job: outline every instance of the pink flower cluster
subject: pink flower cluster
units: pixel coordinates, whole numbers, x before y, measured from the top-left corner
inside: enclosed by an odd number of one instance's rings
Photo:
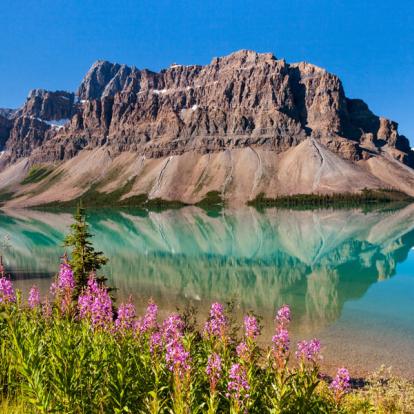
[[[284,327],[286,328],[289,324],[291,320],[291,313],[290,308],[288,305],[284,305],[277,311],[276,320],[276,321],[279,327]]]
[[[143,318],[138,320],[135,325],[136,331],[140,334],[144,334],[148,332],[152,332],[158,328],[157,318],[158,316],[158,306],[151,300],[147,307],[146,312]]]
[[[107,328],[111,325],[113,318],[112,305],[112,301],[108,292],[104,286],[99,286],[93,274],[91,274],[88,280],[88,285],[84,292],[79,296],[78,301],[79,319],[88,319],[94,328]]]
[[[132,304],[131,300],[127,303],[122,303],[119,307],[117,317],[115,321],[115,328],[118,332],[125,333],[129,330],[134,326],[134,321],[136,314],[135,306]]]
[[[330,387],[333,391],[337,399],[341,398],[348,391],[350,387],[350,378],[349,371],[345,368],[339,368],[335,377],[330,385]]]
[[[152,355],[160,353],[163,344],[163,337],[162,332],[158,331],[156,331],[152,333],[150,337],[150,341],[149,346],[150,344],[150,351]]]
[[[298,343],[297,346],[296,356],[298,359],[310,361],[315,363],[319,357],[320,349],[321,351],[321,346],[320,341],[316,339],[313,339],[309,341],[304,340]]]
[[[207,337],[219,337],[223,338],[226,334],[228,322],[225,314],[223,305],[216,302],[211,305],[210,313],[209,318],[204,327],[204,335]]]
[[[40,294],[39,290],[37,286],[32,286],[32,287],[29,292],[28,300],[28,304],[31,309],[33,309],[37,308],[40,304],[41,303],[40,298]]]
[[[12,283],[11,281],[4,276],[0,277],[0,304],[4,304],[16,302],[16,298]]]
[[[87,319],[93,328],[101,328],[110,332],[132,332],[137,335],[142,335],[148,341],[151,354],[158,357],[158,361],[165,357],[166,366],[174,375],[174,380],[181,384],[190,384],[183,379],[189,380],[192,363],[190,353],[186,348],[186,339],[184,333],[184,320],[177,314],[172,314],[163,323],[161,328],[157,322],[158,308],[154,302],[150,302],[143,317],[137,321],[135,308],[131,300],[120,305],[115,322],[113,324],[113,311],[111,298],[106,287],[97,283],[95,275],[91,274],[86,287],[79,297],[77,305],[79,319]],[[255,345],[254,341],[260,334],[259,323],[253,315],[244,316],[244,338],[236,348],[239,363],[233,363],[229,369],[226,396],[231,399],[231,403],[236,405],[239,412],[245,412],[248,407],[251,386],[248,379],[247,370],[250,365]],[[277,312],[275,320],[277,324],[275,334],[272,339],[272,350],[276,362],[274,366],[281,368],[286,367],[290,348],[290,343],[288,327],[291,320],[290,306],[284,305]],[[72,269],[67,262],[61,264],[59,274],[51,289],[55,296],[58,306],[72,309],[75,285]],[[211,307],[209,317],[204,327],[204,336],[208,339],[218,340],[214,343],[221,343],[228,339],[228,321],[221,303],[213,303]],[[205,370],[210,386],[210,391],[214,393],[224,371],[222,357],[229,349],[224,349],[224,354],[210,352]],[[321,345],[319,340],[313,339],[309,341],[303,340],[297,344],[296,357],[301,361],[301,367],[305,368],[304,362],[309,361],[316,364],[320,355]],[[350,376],[347,368],[340,368],[329,387],[338,401],[350,389]],[[29,291],[28,304],[30,309],[42,308],[42,315],[48,321],[52,315],[52,307],[47,299],[41,304],[39,289],[34,285]],[[16,302],[16,296],[11,281],[3,276],[0,276],[0,304]],[[215,345],[209,342],[205,345]]]
[[[51,285],[50,289],[51,293],[55,296],[60,305],[60,309],[63,314],[67,314],[71,309],[73,292],[75,287],[75,282],[71,266],[66,262],[61,263],[59,273],[56,281]]]
[[[59,273],[56,281],[51,285],[50,289],[52,294],[57,295],[62,292],[68,291],[72,291],[75,287],[75,282],[73,274],[71,267],[68,263],[64,262],[65,263],[61,263]]]
[[[257,338],[260,334],[260,328],[257,319],[253,316],[249,315],[244,317],[245,336],[253,340]]]
[[[272,348],[274,356],[279,367],[283,367],[286,362],[290,347],[290,342],[288,329],[287,329],[291,319],[291,314],[290,309],[288,305],[284,305],[277,311],[276,318],[276,323],[277,323],[275,335],[272,338]]]
[[[229,373],[229,381],[227,386],[228,392],[227,396],[233,399],[241,410],[245,405],[250,395],[249,394],[250,386],[247,379],[247,375],[245,367],[243,365],[236,363],[231,366]]]
[[[236,352],[241,361],[245,362],[249,362],[250,360],[251,355],[251,351],[249,347],[246,342],[241,342],[236,348]]]
[[[165,321],[164,319],[163,328],[164,337],[166,343],[181,339],[184,335],[183,333],[184,327],[184,323],[179,314],[171,314]]]
[[[214,392],[216,388],[217,384],[220,379],[222,370],[222,364],[221,357],[216,353],[212,353],[208,358],[206,369],[206,373],[209,379],[210,387],[211,392],[215,393]]]
[[[284,358],[287,354],[289,351],[290,344],[289,333],[287,329],[281,328],[280,328],[272,338],[273,349],[275,353],[278,357]]]
[[[182,380],[190,370],[190,353],[185,350],[182,340],[184,336],[183,330],[184,328],[184,324],[181,318],[178,314],[173,314],[165,320],[163,326],[164,339],[166,346],[166,361],[168,369],[176,374]]]
[[[189,361],[190,363],[190,352],[186,351],[181,341],[174,341],[166,344],[166,362],[169,370],[177,374],[181,379],[184,378],[185,374],[189,372],[190,368]]]
[[[149,345],[151,354],[158,354],[160,353],[164,343],[163,337],[165,333],[161,331],[157,321],[158,317],[158,306],[151,300],[148,305],[146,311],[145,315],[137,320],[134,325],[135,334],[138,336],[148,334],[149,336]]]

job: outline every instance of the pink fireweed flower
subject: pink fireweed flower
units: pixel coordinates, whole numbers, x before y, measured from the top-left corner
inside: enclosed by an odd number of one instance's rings
[[[73,274],[71,267],[68,263],[61,263],[59,273],[55,282],[52,284],[50,289],[52,294],[55,295],[68,290],[72,292],[75,287],[75,282]]]
[[[349,371],[345,368],[339,368],[335,377],[330,385],[330,387],[333,391],[335,396],[336,401],[337,400],[341,399],[343,395],[347,393],[350,387],[350,378]]]
[[[182,380],[190,370],[190,353],[186,351],[181,341],[181,340],[176,339],[166,344],[166,361],[168,369],[172,372],[179,376]]]
[[[289,324],[291,320],[291,314],[290,307],[287,305],[283,305],[277,312],[276,317],[276,321],[279,326],[282,327],[286,328]]]
[[[72,299],[73,293],[75,286],[75,282],[71,266],[66,262],[61,263],[59,273],[55,282],[50,286],[50,291],[55,297],[59,303],[60,309],[63,314],[67,314],[70,310],[72,303]]]
[[[286,329],[279,327],[275,334],[272,338],[272,348],[273,354],[279,366],[282,367],[285,363],[289,352],[290,344],[289,333]]]
[[[94,299],[94,295],[88,290],[90,289],[86,289],[83,293],[83,294],[79,295],[78,301],[78,305],[79,317],[81,319],[89,318],[91,315],[91,309]]]
[[[172,341],[180,339],[184,336],[183,332],[184,328],[184,322],[178,314],[172,314],[164,321],[163,326],[163,335],[166,343],[172,342]]]
[[[303,361],[307,360],[315,363],[320,357],[319,352],[320,354],[321,346],[320,341],[316,339],[313,339],[309,341],[303,340],[297,344],[297,351],[295,355],[299,359]]]
[[[131,329],[134,325],[134,319],[136,315],[135,306],[131,303],[131,299],[127,304],[122,303],[119,308],[117,318],[115,322],[115,327],[117,331],[125,332]]]
[[[148,332],[150,332],[158,328],[157,320],[158,312],[158,306],[152,301],[150,301],[147,307],[144,317],[137,321],[136,328],[139,332],[140,334],[144,334]]]
[[[184,335],[184,322],[178,314],[172,314],[163,322],[163,339],[166,346],[166,361],[168,369],[176,374],[182,380],[190,370],[190,354],[186,351],[182,342]]]
[[[247,379],[247,375],[245,367],[242,365],[237,363],[232,365],[230,369],[229,376],[230,382],[229,380],[227,388],[228,390],[227,397],[232,398],[239,408],[241,412],[245,406],[250,395],[249,394],[250,386]]]
[[[216,353],[212,353],[208,358],[206,369],[206,373],[209,379],[211,393],[212,392],[213,394],[216,389],[217,384],[220,379],[221,375],[222,367],[222,362],[220,356]]]
[[[213,303],[211,306],[209,318],[204,327],[204,335],[207,337],[219,337],[223,338],[225,335],[227,330],[227,326],[228,322],[224,312],[224,308],[222,304],[218,303]]]
[[[0,304],[4,304],[11,303],[15,302],[16,300],[15,292],[11,281],[4,276],[0,277]]]
[[[251,351],[249,347],[246,343],[247,342],[241,342],[236,348],[236,352],[238,357],[244,362],[249,362],[250,360],[251,355]]]
[[[32,287],[29,292],[28,300],[28,304],[31,309],[33,309],[37,308],[40,304],[40,294],[39,290],[37,286],[32,286]]]
[[[108,328],[111,324],[113,319],[112,308],[112,301],[106,287],[98,285],[93,275],[91,275],[88,282],[88,286],[78,298],[79,319],[89,319],[94,328]]]
[[[153,332],[150,337],[150,341],[149,342],[150,346],[150,350],[151,354],[157,354],[160,352],[163,345],[163,336],[161,332],[157,331],[158,332]]]
[[[245,336],[253,340],[259,335],[260,335],[260,328],[257,319],[253,316],[244,316],[244,318]]]
[[[87,288],[91,294],[95,294],[99,293],[100,286],[99,285],[96,279],[96,274],[93,272],[92,271],[89,275],[87,283]]]

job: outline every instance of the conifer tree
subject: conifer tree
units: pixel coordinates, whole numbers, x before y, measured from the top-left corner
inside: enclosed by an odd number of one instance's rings
[[[89,227],[86,221],[86,212],[80,203],[74,215],[74,223],[70,226],[71,230],[64,240],[64,246],[72,248],[69,263],[71,265],[78,290],[81,289],[87,285],[88,278],[90,273],[100,269],[104,265],[108,262],[108,258],[104,256],[103,252],[95,250],[90,239],[93,235],[89,231]]]

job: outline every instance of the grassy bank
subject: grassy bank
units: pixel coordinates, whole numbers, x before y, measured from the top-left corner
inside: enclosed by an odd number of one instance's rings
[[[42,166],[38,165],[40,166],[34,166],[29,170],[28,174],[21,183],[23,185],[29,184],[36,183],[41,181],[50,175],[53,171],[53,169],[49,166]]]
[[[92,185],[88,190],[78,197],[67,201],[57,201],[37,206],[37,208],[48,209],[62,209],[75,207],[81,203],[84,206],[89,208],[108,207],[133,207],[154,210],[176,209],[185,206],[186,204],[179,201],[169,200],[158,198],[149,199],[147,194],[140,194],[124,198],[131,190],[134,183],[134,179],[126,181],[125,185],[111,192],[103,192],[98,190],[102,183]]]

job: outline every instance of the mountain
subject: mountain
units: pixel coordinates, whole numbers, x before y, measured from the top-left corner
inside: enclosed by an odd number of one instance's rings
[[[148,198],[196,203],[214,190],[230,203],[244,203],[262,194],[269,198],[300,193],[329,193],[360,192],[363,188],[394,189],[414,196],[414,153],[410,148],[408,139],[398,133],[397,123],[373,114],[362,100],[346,98],[340,78],[310,63],[289,64],[271,54],[243,50],[221,58],[215,58],[207,66],[174,64],[158,73],[98,60],[90,69],[81,83],[76,94],[60,91],[33,90],[20,109],[7,115],[0,112],[0,187],[8,206],[25,206],[71,200],[86,194],[126,200],[136,196]]]

